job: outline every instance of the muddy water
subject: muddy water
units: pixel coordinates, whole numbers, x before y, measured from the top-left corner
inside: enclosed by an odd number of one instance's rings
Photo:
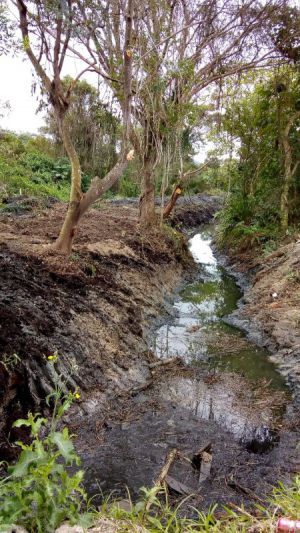
[[[154,344],[155,354],[161,358],[168,358],[174,356],[180,356],[189,364],[204,366],[213,369],[238,373],[253,382],[260,380],[266,380],[268,387],[278,390],[288,390],[284,379],[270,360],[268,352],[248,341],[243,333],[238,329],[226,324],[225,318],[236,309],[238,301],[242,294],[235,281],[218,262],[213,252],[211,244],[212,238],[212,229],[208,228],[190,239],[190,249],[195,261],[199,266],[199,275],[196,281],[188,285],[183,289],[174,305],[176,317],[171,323],[165,324],[158,330]]]
[[[135,499],[141,486],[152,486],[164,462],[169,448],[176,448],[188,456],[208,441],[212,443],[213,463],[212,474],[204,487],[195,486],[195,474],[189,466],[183,472],[174,472],[176,476],[201,494],[201,506],[205,508],[214,502],[225,503],[229,501],[247,503],[247,496],[238,493],[229,487],[226,480],[234,474],[241,485],[246,486],[262,497],[269,492],[272,485],[298,461],[294,453],[298,435],[280,431],[289,400],[284,380],[268,358],[268,353],[249,342],[241,332],[225,323],[226,316],[236,308],[241,292],[235,282],[218,263],[211,246],[211,229],[196,234],[190,241],[190,249],[199,266],[197,279],[183,288],[174,304],[174,317],[157,330],[152,345],[158,357],[168,359],[179,356],[188,364],[185,370],[161,366],[153,373],[150,387],[125,401],[113,402],[114,418],[119,410],[122,414],[119,420],[106,420],[99,434],[95,429],[100,423],[91,416],[91,428],[85,429],[82,439],[86,448],[80,452],[87,475],[86,487],[90,495],[113,491],[118,495],[126,494],[125,485]]]

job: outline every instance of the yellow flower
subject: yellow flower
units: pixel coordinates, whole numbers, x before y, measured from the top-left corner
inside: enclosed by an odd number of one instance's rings
[[[74,395],[75,399],[80,399],[81,396],[80,395],[78,392],[75,392]]]
[[[55,352],[53,355],[49,355],[47,358],[50,362],[55,363],[57,362],[58,358],[57,354]]]

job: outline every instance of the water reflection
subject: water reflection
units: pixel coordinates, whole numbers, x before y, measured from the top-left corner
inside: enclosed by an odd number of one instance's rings
[[[169,382],[167,388],[161,392],[165,398],[191,410],[195,415],[202,419],[215,421],[220,425],[232,433],[237,438],[244,440],[248,440],[256,432],[258,428],[269,424],[272,417],[269,405],[257,412],[253,407],[252,400],[247,401],[238,397],[235,391],[237,384],[234,376],[226,376],[226,379],[209,385],[202,380],[178,377]]]
[[[200,364],[205,364],[215,368],[237,372],[248,378],[255,380],[263,378],[268,380],[273,388],[286,390],[285,382],[282,376],[278,373],[274,364],[269,361],[267,351],[250,343],[239,330],[224,323],[223,318],[232,312],[236,307],[241,293],[234,280],[218,263],[211,246],[211,232],[206,230],[194,236],[189,243],[190,249],[195,261],[199,264],[199,276],[197,280],[184,288],[174,306],[176,313],[176,317],[173,321],[162,326],[157,332],[153,347],[158,357],[165,358],[176,356],[183,357],[187,363]]]

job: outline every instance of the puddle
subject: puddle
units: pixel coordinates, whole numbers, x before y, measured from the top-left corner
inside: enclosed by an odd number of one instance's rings
[[[153,348],[159,358],[182,357],[186,363],[202,366],[217,370],[237,373],[254,382],[262,379],[267,381],[270,389],[284,391],[288,390],[285,380],[277,370],[275,365],[269,360],[269,354],[266,350],[251,343],[240,330],[225,323],[224,318],[234,311],[242,294],[235,281],[218,262],[212,250],[212,229],[208,228],[190,239],[189,245],[195,261],[199,266],[199,275],[196,281],[188,285],[183,289],[174,305],[176,317],[172,322],[164,325],[156,332],[156,337]]]
[[[278,417],[278,411],[276,404],[270,396],[266,388],[248,388],[246,382],[242,382],[233,374],[223,374],[215,380],[208,381],[183,377],[173,377],[167,383],[165,388],[161,388],[161,397],[189,410],[196,416],[202,420],[214,421],[221,427],[233,434],[236,439],[249,447],[257,441],[262,441],[261,446],[256,443],[257,450],[253,449],[259,453],[270,450],[276,441],[277,431],[273,428]],[[277,407],[282,408],[282,397],[280,397]]]

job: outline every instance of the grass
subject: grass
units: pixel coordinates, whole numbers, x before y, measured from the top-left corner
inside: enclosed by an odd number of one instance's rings
[[[200,533],[204,532],[219,533],[271,533],[276,531],[276,524],[280,516],[299,518],[300,508],[300,478],[299,475],[289,487],[280,484],[274,491],[269,503],[268,507],[257,506],[252,513],[242,507],[233,506],[222,510],[214,506],[206,514],[193,508],[194,519],[180,517],[183,503],[188,503],[188,498],[184,499],[175,509],[170,505],[166,491],[155,487],[149,490],[143,489],[143,498],[135,504],[130,503],[130,510],[124,510],[117,501],[113,502],[107,500],[102,506],[100,516],[116,520],[120,526],[119,532],[131,532],[138,526],[150,533]]]

